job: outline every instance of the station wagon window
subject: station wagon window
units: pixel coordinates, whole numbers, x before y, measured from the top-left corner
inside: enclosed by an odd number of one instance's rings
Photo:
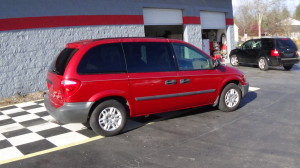
[[[180,70],[197,70],[208,69],[212,69],[212,60],[207,56],[203,53],[187,45],[174,43],[173,46],[177,58],[179,69]]]
[[[253,41],[252,45],[252,49],[261,49],[261,40],[257,40]]]
[[[243,44],[242,49],[252,49],[252,41],[248,41]]]
[[[297,48],[295,44],[291,39],[287,38],[280,38],[282,39],[277,39],[276,41],[276,45],[278,49],[287,49],[287,48],[291,49],[296,50]]]
[[[150,42],[140,43],[136,43],[132,42],[134,43],[123,43],[123,46],[125,54],[127,66],[127,70],[129,73],[142,72],[157,72],[174,71],[176,70],[175,61],[174,61],[170,44],[166,43]]]
[[[108,44],[100,45],[90,49],[90,50],[86,52],[78,66],[77,71],[80,74],[92,74],[107,73],[126,72],[126,69],[124,57],[121,44],[119,43],[111,43],[113,44]]]
[[[262,48],[265,49],[274,49],[275,48],[274,45],[274,40],[272,39],[262,39]]]

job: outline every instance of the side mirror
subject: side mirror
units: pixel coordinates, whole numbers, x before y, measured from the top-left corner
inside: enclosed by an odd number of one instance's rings
[[[243,49],[242,48],[243,43],[239,43],[241,44],[238,44],[237,48],[239,49]]]
[[[221,60],[219,59],[214,59],[213,62],[213,67],[216,68],[221,65]]]

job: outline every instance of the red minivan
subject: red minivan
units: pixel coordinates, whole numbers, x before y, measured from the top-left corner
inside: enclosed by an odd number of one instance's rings
[[[49,92],[45,97],[45,105],[48,112],[57,120],[62,123],[82,123],[89,126],[98,134],[105,136],[111,136],[120,133],[125,126],[127,117],[134,117],[201,106],[210,105],[216,106],[223,111],[233,111],[237,109],[243,96],[247,94],[249,86],[242,72],[232,67],[221,65],[218,60],[214,60],[199,49],[188,43],[178,40],[150,38],[114,38],[112,39],[105,39],[87,40],[69,43],[65,47],[50,66],[47,76],[47,84]]]

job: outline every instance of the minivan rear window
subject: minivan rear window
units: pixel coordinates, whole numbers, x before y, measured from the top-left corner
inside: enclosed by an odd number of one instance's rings
[[[83,57],[78,66],[77,71],[80,74],[95,74],[114,73],[119,73],[126,72],[126,68],[124,56],[122,48],[121,43],[112,43],[110,44],[104,44],[91,48]]]
[[[50,72],[54,73],[58,75],[63,75],[66,67],[68,64],[73,55],[77,52],[78,49],[72,48],[66,48],[61,51],[61,52],[51,64],[49,69],[49,73]]]

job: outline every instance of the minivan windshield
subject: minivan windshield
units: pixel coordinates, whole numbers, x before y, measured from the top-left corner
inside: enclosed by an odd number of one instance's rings
[[[55,74],[59,75],[63,75],[66,67],[68,63],[72,57],[77,51],[79,49],[71,48],[66,48],[61,51],[61,52],[57,57],[51,64],[49,68],[49,72],[55,73]]]

